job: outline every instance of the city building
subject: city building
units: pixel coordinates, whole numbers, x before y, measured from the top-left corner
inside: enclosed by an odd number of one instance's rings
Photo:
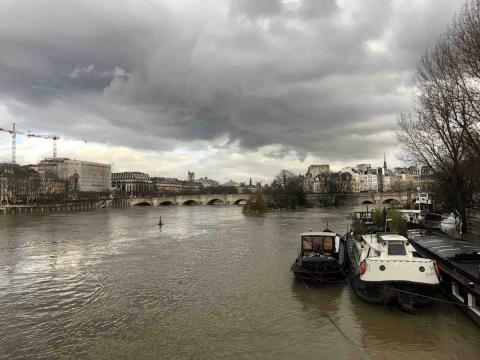
[[[179,180],[174,178],[158,177],[152,177],[151,179],[154,190],[155,193],[159,194],[180,193],[182,190],[182,182]]]
[[[22,166],[10,163],[2,163],[0,166],[0,204],[4,205],[8,204],[29,203],[38,201],[40,186],[40,180],[37,172],[28,166]]]
[[[112,185],[112,189],[117,193],[128,196],[143,196],[151,194],[153,187],[149,175],[141,172],[121,172],[117,173],[111,173]]]
[[[370,171],[371,167],[371,165],[369,164],[357,164],[356,166],[356,170],[362,172],[366,173],[366,172]]]
[[[238,183],[232,180],[229,181],[221,185],[223,187],[233,187],[237,188],[240,187],[240,183]]]
[[[60,179],[68,182],[73,190],[84,192],[90,192],[105,193],[111,191],[111,165],[77,160],[65,158],[47,158],[36,165],[36,170],[48,172]]]
[[[203,184],[199,181],[183,181],[175,178],[157,177],[152,177],[151,179],[154,191],[157,194],[176,194],[184,192],[188,193],[192,193],[199,192],[203,189]],[[189,173],[189,175],[194,173]]]
[[[219,182],[211,179],[209,179],[206,177],[205,177],[197,180],[197,182],[201,183],[204,188],[212,187],[216,187],[220,186]]]
[[[386,160],[384,156],[383,167],[374,168],[369,164],[365,163],[356,165],[355,167],[345,167],[339,173],[348,173],[350,182],[349,186],[342,186],[345,188],[349,188],[351,192],[388,192],[393,191],[397,192],[406,191],[415,191],[418,187],[427,192],[431,184],[431,171],[426,168],[420,169],[414,166],[406,167],[397,167],[393,169],[388,169]],[[326,176],[327,172],[317,173],[321,170],[326,170],[326,165],[322,168],[318,165],[314,165],[309,167],[305,176],[302,177],[304,191],[308,193],[319,193],[331,191],[332,184],[331,176]],[[345,183],[345,178],[341,177],[343,183]]]
[[[326,164],[322,164],[324,165],[310,165],[307,171],[308,174],[309,172],[312,176],[313,177],[317,176],[320,174],[325,173],[329,173],[330,171],[330,165]]]
[[[39,197],[43,200],[47,201],[50,200],[61,200],[62,198],[58,196],[67,192],[67,188],[66,187],[68,183],[64,180],[60,179],[54,174],[50,172],[42,170],[37,171],[40,181]]]
[[[327,192],[326,187],[328,175],[330,172],[330,167],[327,163],[323,165],[311,165],[308,167],[306,175],[303,178],[303,187],[305,192],[310,193],[318,193]]]

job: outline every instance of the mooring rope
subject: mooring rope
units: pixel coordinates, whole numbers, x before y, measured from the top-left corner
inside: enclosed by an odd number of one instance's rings
[[[453,301],[442,299],[421,294],[407,291],[406,290],[402,290],[392,287],[385,286],[385,289],[388,289],[393,290],[399,292],[406,293],[412,295],[421,297],[429,299],[440,302],[457,305],[465,307],[470,307],[469,305]]]

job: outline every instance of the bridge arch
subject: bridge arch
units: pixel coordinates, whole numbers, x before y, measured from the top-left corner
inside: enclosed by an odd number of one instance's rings
[[[200,203],[192,199],[190,199],[185,201],[184,201],[182,205],[196,205],[200,204]]]
[[[383,202],[383,204],[395,205],[399,205],[402,203],[398,200],[393,198],[388,198],[390,199],[385,199]]]
[[[209,200],[207,203],[207,205],[224,205],[227,203],[223,200],[218,198],[216,198]]]
[[[152,206],[153,204],[149,201],[142,201],[135,203],[134,206]]]
[[[374,204],[376,203],[372,200],[364,200],[360,203],[363,205],[364,204]]]
[[[238,200],[234,201],[234,205],[242,205],[246,203],[247,201],[247,199],[239,198],[241,199],[236,199]]]
[[[175,203],[169,200],[166,200],[161,202],[160,201],[159,206],[170,206],[175,205]]]

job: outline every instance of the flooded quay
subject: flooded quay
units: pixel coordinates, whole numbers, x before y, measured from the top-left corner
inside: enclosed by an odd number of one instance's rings
[[[341,233],[346,231],[353,208],[317,208],[294,212],[276,212],[257,217],[245,216],[237,206],[174,206],[170,207],[137,207],[64,214],[0,216],[0,359],[66,358],[219,359],[278,359],[309,358],[354,359],[480,359],[480,329],[454,306],[443,302],[421,309],[414,315],[405,314],[396,308],[366,304],[357,298],[347,283],[311,287],[295,280],[290,272],[290,265],[297,255],[300,233],[310,228],[321,231],[328,222],[331,229]],[[157,226],[159,215],[166,225]]]

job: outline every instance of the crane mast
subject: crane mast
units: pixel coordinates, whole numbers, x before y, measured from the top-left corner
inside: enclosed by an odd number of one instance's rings
[[[13,123],[12,132],[12,164],[16,164],[16,132],[15,123]]]
[[[11,142],[11,153],[12,151],[11,157],[12,161],[11,159],[12,164],[16,164],[16,135],[19,134],[25,135],[24,133],[17,130],[16,128],[16,124],[14,122],[11,130],[3,128],[0,128],[0,131],[6,132],[11,134],[12,139]]]
[[[57,158],[57,142],[61,137],[57,135],[41,134],[36,134],[29,131],[26,134],[17,130],[14,122],[11,130],[0,127],[0,131],[6,132],[11,134],[12,139],[11,143],[12,151],[12,164],[16,164],[16,135],[19,134],[25,135],[28,137],[34,137],[47,139],[51,139],[53,142],[53,158]],[[88,141],[84,139],[67,137],[62,138],[66,140],[77,141],[81,141],[87,143]]]

